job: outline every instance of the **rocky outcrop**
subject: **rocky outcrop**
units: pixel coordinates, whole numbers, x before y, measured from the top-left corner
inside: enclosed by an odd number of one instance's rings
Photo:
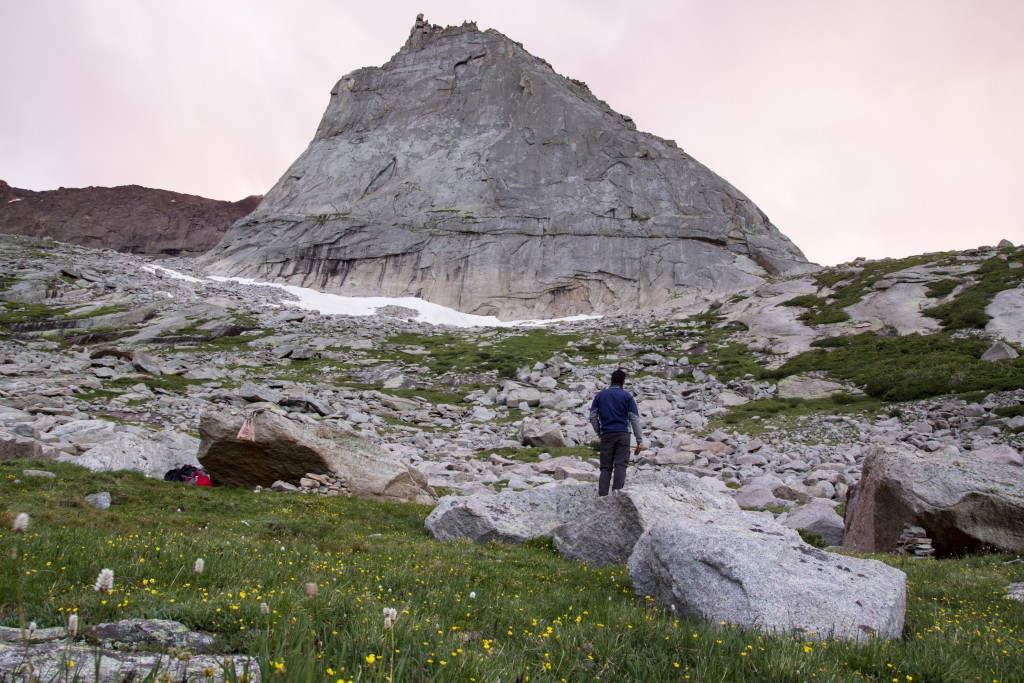
[[[92,642],[93,631],[69,638],[65,629],[58,627],[40,629],[27,634],[19,628],[0,627],[0,680],[75,680],[86,679],[77,672],[88,672],[88,680],[100,683],[116,683],[133,680],[202,680],[208,668],[223,677],[242,678],[247,672],[251,679],[258,666],[256,660],[245,656],[214,654],[216,641],[213,634],[189,631],[183,624],[174,621],[153,619],[130,619],[122,621],[97,624],[94,632],[99,642]],[[31,663],[33,676],[25,676],[25,662]],[[178,655],[179,649],[188,651],[188,656]]]
[[[519,543],[539,538],[550,538],[556,528],[587,506],[596,493],[593,485],[575,483],[497,495],[469,496],[445,496],[426,519],[425,526],[436,540],[453,540],[465,538],[475,542],[497,541]]]
[[[629,487],[605,497],[592,497],[587,506],[554,531],[553,541],[556,548],[563,556],[596,564],[626,564],[640,536],[661,519],[700,510],[738,510],[738,505],[726,494],[712,490],[697,477],[683,473],[667,473],[659,476],[636,477]]]
[[[226,411],[207,411],[202,414],[199,427],[201,438],[198,459],[216,484],[232,486],[256,486],[269,487],[280,480],[298,487],[308,472],[335,475],[345,482],[347,492],[352,496],[386,501],[431,503],[436,499],[425,479],[418,471],[405,465],[399,458],[374,446],[357,435],[339,433],[327,425],[317,428],[302,425],[270,410],[256,412]],[[252,439],[237,438],[247,415],[252,418]]]
[[[839,546],[842,542],[845,529],[843,519],[836,511],[830,502],[826,503],[823,499],[816,498],[806,505],[798,507],[785,514],[784,518],[780,517],[778,521],[788,528],[808,531],[818,536],[831,546]]]
[[[106,438],[77,455],[63,453],[56,459],[82,466],[94,471],[110,471],[133,470],[154,478],[162,478],[167,471],[182,465],[199,465],[195,455],[200,441],[189,435],[168,429],[154,433],[133,433],[111,429]],[[92,420],[102,424],[110,424],[100,420]]]
[[[802,254],[748,198],[670,141],[637,130],[632,121],[595,97],[584,83],[558,75],[550,66],[495,30],[481,31],[472,23],[442,29],[419,19],[407,44],[383,67],[359,69],[343,77],[332,90],[330,104],[311,143],[251,215],[237,223],[206,259],[214,273],[284,282],[349,295],[414,296],[466,312],[521,318],[666,308],[708,301],[761,282],[767,274],[812,270]]]
[[[659,604],[680,614],[718,623],[725,622],[772,632],[795,632],[810,639],[899,639],[902,635],[906,603],[906,577],[901,571],[877,561],[859,559],[826,552],[802,542],[796,532],[767,519],[740,512],[713,511],[673,517],[658,522],[640,538],[629,561],[630,578],[638,595],[651,597]]]
[[[988,549],[1015,552],[1024,551],[1024,468],[968,455],[952,456],[944,452],[928,453],[900,446],[879,446],[871,449],[864,460],[860,481],[854,489],[847,507],[844,548],[858,552],[894,551],[906,527],[917,526],[925,530],[939,556],[968,553]]]
[[[254,196],[235,202],[222,201],[133,185],[116,187],[61,188],[57,190],[38,192],[15,188],[0,179],[0,233],[51,238],[55,240],[92,248],[157,256],[195,256],[203,253],[218,243],[230,226],[255,208],[261,197]]]

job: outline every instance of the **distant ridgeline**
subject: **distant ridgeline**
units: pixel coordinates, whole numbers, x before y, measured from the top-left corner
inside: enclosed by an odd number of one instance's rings
[[[248,214],[260,200],[260,196],[252,196],[237,202],[222,201],[134,185],[115,187],[63,188],[39,192],[15,188],[0,179],[0,233],[50,238],[63,242],[91,248],[106,248],[121,252],[157,256],[195,256],[203,253],[218,243],[231,224]]]
[[[637,130],[631,119],[614,111],[581,82],[558,75],[549,64],[495,30],[481,31],[472,23],[442,29],[420,18],[402,49],[384,66],[358,69],[339,80],[313,141],[248,217],[238,222],[205,258],[213,273],[279,281],[347,295],[414,296],[466,312],[514,319],[661,309],[700,304],[761,282],[767,275],[814,270],[801,252],[740,192],[670,141]]]

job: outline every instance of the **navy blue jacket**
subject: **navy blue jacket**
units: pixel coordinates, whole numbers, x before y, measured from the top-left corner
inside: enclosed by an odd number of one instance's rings
[[[601,391],[594,398],[591,406],[590,419],[592,425],[599,435],[613,433],[624,433],[629,431],[631,426],[638,443],[642,443],[642,437],[639,424],[639,413],[637,405],[633,396],[618,385],[613,385]]]

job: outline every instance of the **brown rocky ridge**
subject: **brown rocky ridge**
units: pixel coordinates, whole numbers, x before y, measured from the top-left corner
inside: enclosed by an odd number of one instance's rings
[[[112,187],[62,188],[50,191],[37,191],[15,188],[0,179],[0,233],[50,238],[63,242],[91,248],[103,248],[151,256],[194,256],[204,253],[216,244],[232,224],[252,211],[260,201],[261,196],[251,196],[236,202],[222,201],[135,185]]]

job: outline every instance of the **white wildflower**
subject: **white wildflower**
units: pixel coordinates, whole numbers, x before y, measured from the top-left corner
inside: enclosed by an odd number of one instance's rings
[[[108,568],[103,568],[100,572],[97,578],[94,586],[94,590],[101,593],[108,593],[113,590],[114,582],[114,574],[112,570]]]
[[[15,518],[12,527],[13,533],[23,533],[27,532],[29,524],[29,515],[26,513],[20,513]]]
[[[260,610],[261,614],[265,616],[269,615],[270,611],[268,604],[264,602],[260,604]]]
[[[78,627],[78,614],[71,614],[68,619],[67,632],[68,636],[73,638],[77,635]]]
[[[319,589],[317,584],[313,582],[305,583],[305,589],[308,597],[315,597],[318,595]]]
[[[194,566],[194,573],[198,574],[202,574],[204,570],[205,566],[205,562],[203,558],[196,558]]]
[[[477,598],[476,593],[473,591],[471,591],[469,595],[469,599],[474,600]]]

